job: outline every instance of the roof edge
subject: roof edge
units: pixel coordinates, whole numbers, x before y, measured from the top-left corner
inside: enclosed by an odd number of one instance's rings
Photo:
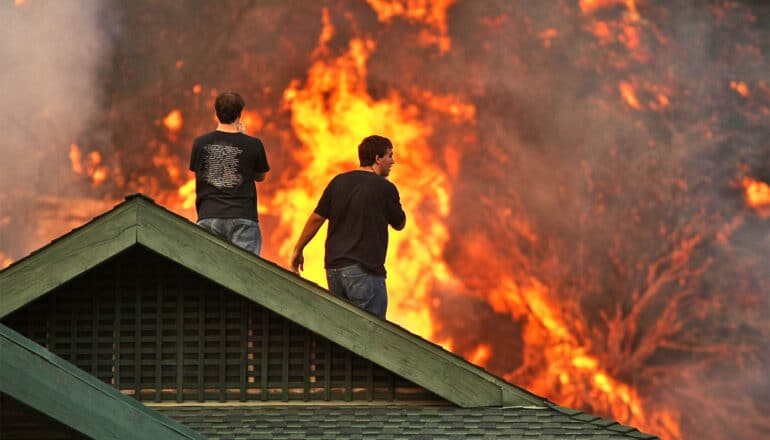
[[[109,439],[154,439],[205,440],[203,436],[178,422],[148,407],[83,371],[6,326],[0,325],[0,390],[27,405],[92,438]]]
[[[0,272],[0,318],[4,317],[21,307],[86,271],[123,251],[137,242],[137,205],[129,201],[118,205],[112,210],[75,229],[13,264]],[[56,264],[56,270],[52,270],[51,264]]]
[[[136,241],[147,248],[265,307],[406,378],[461,407],[525,405],[545,405],[545,399],[506,382],[437,345],[418,336],[395,324],[377,317],[329,294],[327,290],[273,263],[249,253],[211,234],[184,218],[173,213],[145,198],[137,198],[139,228]],[[382,341],[375,347],[366,341]],[[295,295],[285,295],[288,287]]]

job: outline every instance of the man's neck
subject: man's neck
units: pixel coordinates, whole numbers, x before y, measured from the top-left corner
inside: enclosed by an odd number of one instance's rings
[[[372,166],[363,166],[358,169],[362,171],[370,172],[377,175],[381,176],[379,168],[376,164]]]
[[[239,131],[237,124],[238,123],[226,124],[218,123],[216,130],[216,131],[220,131],[230,133],[238,133]]]

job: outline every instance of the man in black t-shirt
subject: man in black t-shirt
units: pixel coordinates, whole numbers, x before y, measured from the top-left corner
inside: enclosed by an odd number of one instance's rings
[[[308,220],[294,249],[291,264],[296,273],[303,269],[304,261],[303,250],[325,221],[329,220],[325,251],[325,265],[329,289],[332,294],[346,299],[384,319],[387,307],[387,294],[385,282],[386,272],[384,265],[388,242],[388,225],[399,231],[405,227],[406,217],[401,205],[398,190],[387,178],[394,163],[392,142],[386,138],[374,135],[364,139],[358,147],[360,169],[340,174],[333,178],[326,188],[314,211]]]
[[[269,168],[264,147],[260,139],[245,134],[245,128],[239,119],[245,103],[239,94],[232,92],[224,92],[215,99],[215,111],[219,123],[215,131],[204,134],[194,140],[189,168],[196,173],[196,207],[198,215],[198,224],[213,233],[257,255],[260,253],[262,240],[257,213],[257,196],[255,182],[263,181]]]

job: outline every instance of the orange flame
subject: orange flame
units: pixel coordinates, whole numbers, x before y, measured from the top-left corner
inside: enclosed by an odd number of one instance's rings
[[[14,0],[14,5],[18,7],[24,5],[26,2],[26,0]]]
[[[749,206],[756,209],[759,214],[764,218],[770,217],[770,185],[764,182],[745,177],[741,180],[745,191],[745,197]]]
[[[642,400],[634,388],[613,378],[602,366],[599,359],[591,354],[587,338],[581,338],[588,333],[581,321],[566,321],[569,314],[558,301],[551,299],[552,292],[536,278],[529,277],[519,283],[511,278],[502,280],[498,288],[489,293],[488,301],[497,313],[510,313],[515,320],[524,319],[525,361],[521,368],[504,376],[507,380],[521,383],[528,382],[527,388],[536,393],[551,395],[557,387],[564,405],[576,405],[575,399],[590,396],[591,401],[601,405],[607,405],[616,419],[625,423],[633,421],[635,425],[653,432],[666,434],[666,438],[681,438],[678,413],[671,409],[657,408],[648,413],[645,409]],[[534,372],[530,365],[548,365]],[[660,420],[673,421],[664,423]]]
[[[731,81],[730,83],[730,87],[742,96],[744,97],[748,97],[750,93],[748,86],[745,82],[741,81],[735,82],[737,81]]]
[[[83,169],[80,149],[79,149],[78,145],[74,143],[70,145],[70,150],[69,157],[73,171],[77,174],[83,174]]]
[[[178,194],[182,199],[181,205],[183,209],[190,210],[195,207],[196,195],[196,182],[195,178],[192,178],[179,188]]]
[[[252,132],[260,130],[263,126],[264,122],[262,118],[258,113],[246,110],[243,110],[241,117],[241,121],[247,130]]]
[[[438,33],[438,35],[425,31],[420,34],[419,41],[421,45],[437,45],[442,53],[447,52],[451,47],[451,41],[448,35],[448,28],[446,22],[447,10],[456,0],[367,0],[367,2],[376,12],[380,21],[384,23],[389,23],[393,17],[402,16],[411,21],[424,23]]]
[[[174,109],[166,115],[163,120],[163,124],[168,130],[172,132],[176,132],[180,130],[183,124],[183,120],[180,110]]]
[[[376,133],[389,137],[393,141],[396,163],[392,175],[394,182],[401,188],[402,202],[408,217],[405,231],[392,233],[386,266],[390,272],[400,274],[389,279],[389,318],[427,338],[433,333],[429,308],[424,307],[431,288],[437,283],[455,283],[441,257],[448,235],[445,224],[449,211],[449,188],[447,175],[436,164],[426,139],[431,132],[431,126],[421,121],[417,107],[405,105],[401,96],[393,91],[386,99],[374,100],[366,90],[366,63],[374,45],[374,41],[355,38],[350,41],[347,52],[334,59],[327,55],[325,44],[333,30],[327,19],[324,25],[315,59],[304,82],[294,80],[284,94],[284,104],[290,109],[292,128],[305,147],[295,152],[295,159],[303,164],[303,172],[275,194],[268,207],[280,216],[280,226],[276,232],[276,237],[291,237],[275,241],[283,244],[279,251],[280,262],[289,260],[294,242],[327,182],[335,175],[358,166],[355,148],[363,137]],[[305,250],[306,263],[304,276],[322,285],[326,285],[323,267],[323,238],[315,238]],[[474,110],[456,98],[445,98],[456,105],[459,117],[472,115]],[[323,229],[318,235],[326,235]]]
[[[633,20],[638,20],[640,17],[634,0],[580,0],[579,7],[584,14],[592,14],[602,9],[607,9],[619,5],[624,5],[627,11],[626,13],[629,18]]]
[[[620,83],[619,88],[621,94],[626,103],[633,108],[638,110],[642,108],[636,95],[635,88],[628,82],[624,81]]]
[[[175,182],[181,175],[180,158],[176,155],[171,153],[167,145],[165,144],[159,144],[159,150],[152,159],[154,165],[159,168],[165,169],[169,177]]]
[[[548,48],[551,47],[552,40],[556,38],[559,34],[558,30],[550,28],[543,31],[539,34],[539,38],[544,41],[543,42],[544,47]]]
[[[14,260],[9,257],[4,253],[0,250],[0,269],[4,269],[11,265],[14,261]]]
[[[85,174],[90,177],[94,187],[101,185],[106,179],[108,175],[108,169],[101,165],[102,159],[101,153],[95,150],[92,151],[87,154],[84,162],[82,153],[78,145],[73,143],[70,146],[69,158],[73,172],[80,175]]]
[[[474,364],[482,367],[486,367],[488,361],[492,354],[492,349],[490,345],[481,343],[475,349],[468,353],[464,356],[468,361]]]

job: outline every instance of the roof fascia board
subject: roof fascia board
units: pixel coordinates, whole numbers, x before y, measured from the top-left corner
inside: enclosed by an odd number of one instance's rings
[[[137,234],[138,243],[239,294],[305,327],[462,407],[534,405],[545,406],[544,399],[517,388],[422,339],[330,295],[323,289],[276,266],[224,242],[186,220],[172,216],[150,203],[141,200],[138,218],[140,224]]]
[[[136,204],[128,202],[118,206],[117,208],[56,240],[47,246],[14,264],[0,273],[0,318],[4,317],[19,308],[119,253],[136,243],[137,208]]]
[[[92,438],[103,439],[191,439],[202,440],[206,438],[196,432],[138,402],[48,351],[6,326],[0,324],[0,390],[27,405]]]

